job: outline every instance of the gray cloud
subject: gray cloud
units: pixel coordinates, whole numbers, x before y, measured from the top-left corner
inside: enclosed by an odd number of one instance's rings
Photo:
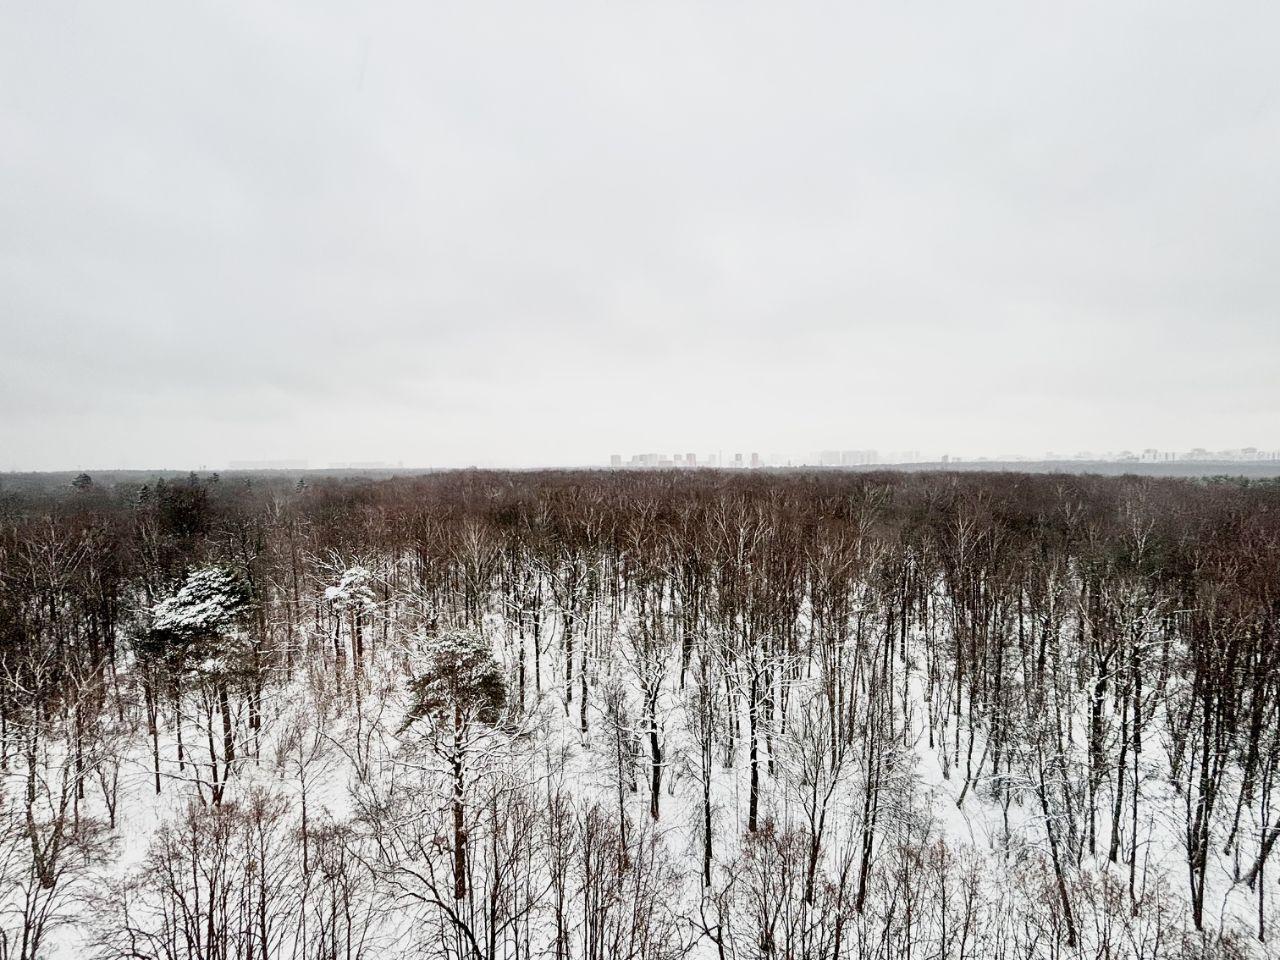
[[[1280,446],[1280,243],[1280,70],[1272,49],[1280,15],[1270,4],[1075,4],[1052,10],[1025,5],[527,4],[50,4],[9,5],[0,27],[0,467],[217,465],[238,458],[383,459],[425,464],[593,462],[616,450],[738,448],[791,451],[843,445],[980,453],[1158,446]]]

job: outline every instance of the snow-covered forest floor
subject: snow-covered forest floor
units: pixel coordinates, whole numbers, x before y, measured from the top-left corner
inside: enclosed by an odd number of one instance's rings
[[[1276,489],[1136,479],[879,476],[796,478],[459,474],[417,481],[296,488],[210,479],[108,492],[87,483],[53,500],[5,501],[0,606],[3,635],[3,910],[0,957],[312,958],[1071,958],[1264,957],[1272,954],[1280,899],[1270,857],[1278,833],[1271,800],[1280,748]]]

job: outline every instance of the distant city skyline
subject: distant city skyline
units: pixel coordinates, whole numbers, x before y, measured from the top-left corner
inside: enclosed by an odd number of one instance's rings
[[[216,472],[220,470],[251,471],[369,470],[376,471],[458,469],[474,468],[508,469],[608,468],[615,469],[711,468],[852,467],[936,464],[1079,462],[1120,463],[1280,463],[1280,448],[1248,447],[1219,449],[1200,447],[1178,450],[1163,450],[1152,447],[1111,451],[1045,451],[1039,454],[904,450],[881,451],[870,448],[832,448],[786,453],[753,449],[673,452],[614,453],[592,459],[524,463],[506,462],[499,456],[472,463],[440,463],[382,459],[361,460],[290,458],[235,459],[223,461],[201,459],[191,462],[141,464],[78,462],[62,466],[34,468],[0,465],[0,473],[138,470]]]
[[[614,469],[637,468],[751,468],[768,467],[908,465],[921,463],[1002,462],[1067,462],[1071,461],[1156,463],[1169,462],[1280,462],[1280,449],[1262,449],[1251,447],[1215,450],[1199,447],[1178,451],[1144,448],[1139,453],[1127,449],[1095,453],[1087,450],[1070,453],[1047,451],[1040,456],[1007,453],[998,455],[953,453],[922,454],[915,450],[881,453],[875,449],[824,450],[792,455],[773,453],[763,455],[756,451],[713,452],[700,456],[694,453],[674,453],[610,454],[607,464]]]

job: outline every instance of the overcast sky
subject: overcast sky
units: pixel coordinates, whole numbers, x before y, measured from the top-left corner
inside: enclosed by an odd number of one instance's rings
[[[1280,5],[1269,3],[628,3],[81,3],[9,2],[0,9],[0,468],[219,467],[234,459],[384,460],[416,465],[584,464],[644,450],[797,452],[858,447],[965,455],[1280,444]]]

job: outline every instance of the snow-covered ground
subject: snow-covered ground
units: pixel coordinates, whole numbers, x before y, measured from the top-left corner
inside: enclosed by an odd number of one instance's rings
[[[570,956],[610,955],[624,940],[634,956],[1178,956],[1194,948],[1266,956],[1257,924],[1274,924],[1274,883],[1256,893],[1237,881],[1244,842],[1230,861],[1217,843],[1211,851],[1203,935],[1192,930],[1187,894],[1186,809],[1153,718],[1138,767],[1141,802],[1136,823],[1125,808],[1116,861],[1108,859],[1110,817],[1101,815],[1093,853],[1065,836],[1084,816],[1055,804],[1081,792],[1051,786],[1048,815],[1022,762],[994,771],[986,731],[928,704],[922,668],[931,639],[915,631],[906,650],[889,651],[890,691],[862,676],[848,698],[847,730],[834,729],[822,667],[808,654],[773,663],[757,721],[758,810],[751,824],[750,668],[724,638],[700,638],[683,672],[677,643],[645,644],[636,618],[594,622],[576,640],[587,652],[587,711],[577,675],[566,688],[562,618],[552,617],[542,641],[541,691],[534,691],[527,661],[524,703],[517,702],[515,651],[531,649],[508,621],[491,613],[482,632],[507,678],[508,700],[500,716],[468,720],[462,736],[449,715],[405,725],[411,678],[422,675],[426,644],[420,623],[370,607],[367,629],[378,645],[357,671],[333,659],[327,627],[309,637],[306,655],[264,695],[256,731],[244,696],[232,697],[236,759],[227,764],[215,695],[198,687],[182,694],[183,759],[172,707],[161,719],[159,795],[143,703],[126,696],[115,825],[107,828],[103,791],[91,780],[75,813],[98,852],[73,851],[47,907],[50,928],[39,956],[214,956],[224,947],[237,956],[265,956],[484,956],[514,956],[555,955],[557,929]],[[452,857],[453,758],[462,758],[469,891],[457,898]],[[201,945],[201,916],[180,920],[181,911],[227,896],[245,902],[213,908],[218,924],[238,924],[231,946]],[[591,877],[593,846],[624,848],[630,865],[611,878]],[[1068,933],[1048,840],[1049,818],[1055,818],[1072,928]],[[26,771],[16,757],[8,772],[9,810],[18,810]],[[71,770],[65,742],[53,741],[40,765],[46,771]],[[1081,775],[1084,744],[1075,742],[1060,769]],[[710,785],[704,795],[701,736],[710,736]],[[1258,837],[1257,810],[1245,809],[1240,832]],[[710,799],[710,883],[702,872]],[[653,817],[654,732],[661,779]],[[214,803],[214,782],[229,772],[225,794]],[[1104,815],[1115,799],[1109,788],[1097,806]],[[19,838],[10,861],[28,856]],[[122,684],[142,667],[123,665]],[[259,933],[255,910],[271,913]]]

